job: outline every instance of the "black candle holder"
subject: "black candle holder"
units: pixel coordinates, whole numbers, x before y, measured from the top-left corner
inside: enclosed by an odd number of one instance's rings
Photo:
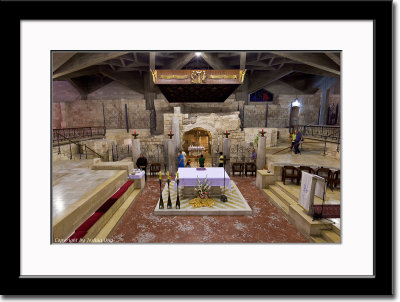
[[[162,196],[162,181],[163,180],[159,179],[160,187],[160,198],[159,205],[159,209],[164,209],[164,204]]]
[[[227,139],[230,134],[230,132],[226,132],[224,134],[226,137]]]
[[[167,209],[171,209],[172,207],[172,205],[170,193],[170,181],[169,179],[167,180],[168,186],[168,196]]]
[[[180,205],[179,192],[179,179],[177,179],[177,194],[176,205],[176,209],[180,209]]]
[[[131,135],[135,138],[134,139],[138,138],[136,137],[140,135],[136,133],[135,133]]]
[[[267,132],[264,132],[263,130],[259,132],[261,135],[261,137],[264,137],[264,134]]]
[[[171,140],[174,134],[170,133],[168,135]]]

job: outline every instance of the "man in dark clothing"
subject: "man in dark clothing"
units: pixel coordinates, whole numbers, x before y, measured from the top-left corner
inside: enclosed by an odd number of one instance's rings
[[[296,135],[296,138],[294,143],[295,153],[295,154],[300,153],[301,153],[299,149],[300,143],[300,142],[303,138],[301,133],[299,130]]]
[[[145,180],[147,180],[146,170],[147,166],[148,165],[147,160],[142,153],[141,155],[140,153],[140,157],[137,160],[136,164],[137,168],[145,171]]]

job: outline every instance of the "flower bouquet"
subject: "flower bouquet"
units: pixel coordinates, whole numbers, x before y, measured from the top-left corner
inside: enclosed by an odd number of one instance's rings
[[[208,199],[210,196],[210,185],[207,179],[207,175],[203,182],[202,183],[198,177],[197,176],[198,181],[198,185],[195,187],[195,191],[196,191],[198,197],[202,199]]]

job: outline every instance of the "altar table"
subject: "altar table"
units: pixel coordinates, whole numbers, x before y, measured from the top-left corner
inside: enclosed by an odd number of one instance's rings
[[[198,185],[198,179],[203,182],[206,177],[210,185],[210,192],[211,196],[221,196],[221,189],[224,185],[224,173],[225,175],[225,188],[226,186],[230,192],[231,190],[231,186],[230,179],[228,175],[222,167],[208,167],[203,170],[198,170],[195,168],[178,168],[179,178],[179,186],[183,188],[183,196],[195,196],[194,188]],[[176,191],[177,188],[176,177],[174,187]]]

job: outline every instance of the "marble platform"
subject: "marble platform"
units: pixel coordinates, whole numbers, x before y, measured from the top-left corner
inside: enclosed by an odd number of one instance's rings
[[[189,203],[192,197],[187,197],[181,198],[183,195],[183,187],[179,187],[180,205],[181,205],[180,209],[176,209],[176,199],[177,195],[174,189],[174,181],[170,181],[172,208],[167,210],[168,194],[167,184],[165,184],[162,194],[164,205],[164,209],[159,209],[159,198],[154,211],[154,215],[252,215],[252,210],[237,187],[235,183],[231,180],[231,192],[226,188],[221,187],[221,191],[228,197],[228,201],[224,203],[218,198],[214,198],[216,202],[213,207],[202,207],[194,208]]]

